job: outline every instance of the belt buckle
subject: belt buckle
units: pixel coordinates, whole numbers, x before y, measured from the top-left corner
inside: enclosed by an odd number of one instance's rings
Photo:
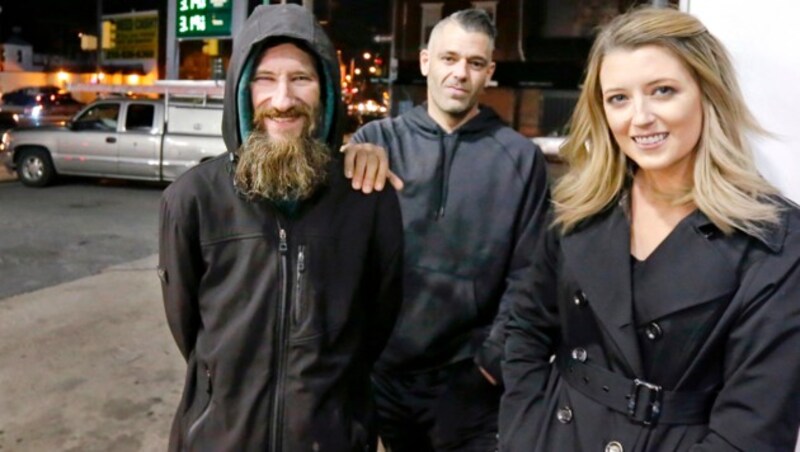
[[[648,426],[656,423],[661,413],[661,409],[663,393],[662,387],[639,379],[634,379],[631,392],[628,396],[628,417],[632,420]],[[639,402],[643,395],[646,396],[646,407],[641,418],[637,416]]]

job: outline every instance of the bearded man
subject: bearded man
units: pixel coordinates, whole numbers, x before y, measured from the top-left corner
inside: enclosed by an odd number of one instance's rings
[[[159,272],[169,327],[188,366],[184,391],[171,431],[170,450],[258,451],[335,451],[374,450],[376,441],[372,418],[369,374],[395,323],[401,297],[402,226],[396,194],[390,191],[369,197],[352,190],[338,169],[343,164],[331,157],[341,143],[342,104],[340,100],[339,71],[334,48],[308,10],[296,5],[270,5],[257,7],[236,39],[226,82],[223,134],[229,153],[186,172],[163,193],[161,213]]]

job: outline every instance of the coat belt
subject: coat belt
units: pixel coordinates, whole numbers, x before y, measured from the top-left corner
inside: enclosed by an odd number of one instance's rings
[[[660,386],[638,379],[629,379],[619,374],[571,357],[567,353],[559,352],[556,358],[556,363],[563,378],[572,388],[604,406],[626,415],[633,421],[644,425],[663,424],[701,424],[708,423],[711,407],[717,395],[717,391],[700,391],[696,392],[663,390]]]

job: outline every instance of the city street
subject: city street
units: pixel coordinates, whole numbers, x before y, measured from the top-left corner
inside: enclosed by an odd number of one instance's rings
[[[183,385],[183,363],[166,328],[156,270],[158,200],[163,186],[115,181],[69,180],[45,189],[30,189],[2,174],[0,180],[0,388],[0,451],[165,451],[169,425]]]
[[[109,266],[142,258],[157,252],[157,228],[158,204],[163,185],[105,180],[69,179],[56,185],[42,189],[29,188],[16,181],[0,182],[0,300],[9,296],[42,288],[94,274]]]

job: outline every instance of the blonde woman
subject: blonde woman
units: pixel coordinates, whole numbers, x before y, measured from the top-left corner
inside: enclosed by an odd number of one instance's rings
[[[744,105],[727,52],[696,18],[674,10],[645,8],[618,17],[603,29],[592,48],[583,90],[572,119],[572,135],[561,151],[571,168],[555,187],[552,225],[538,250],[525,301],[513,305],[503,368],[506,386],[500,413],[501,451],[792,451],[800,423],[800,213],[757,173],[747,138],[748,133],[762,132]]]

